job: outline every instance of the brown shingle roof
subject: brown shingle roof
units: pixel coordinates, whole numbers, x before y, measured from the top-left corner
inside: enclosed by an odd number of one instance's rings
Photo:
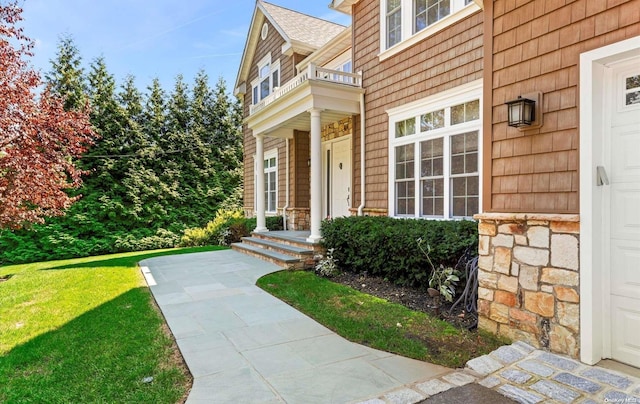
[[[345,26],[304,14],[269,3],[261,2],[265,9],[285,33],[291,41],[297,41],[311,46],[315,48],[319,48],[345,29]]]

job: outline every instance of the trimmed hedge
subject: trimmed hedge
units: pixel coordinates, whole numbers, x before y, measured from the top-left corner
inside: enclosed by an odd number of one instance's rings
[[[431,247],[430,256],[435,265],[454,266],[467,250],[477,251],[478,234],[476,222],[467,220],[455,221],[440,221],[416,219],[398,219],[387,217],[373,217],[361,216],[326,220],[322,223],[323,245],[327,249],[334,248],[334,258],[338,260],[338,265],[344,270],[357,273],[365,272],[371,275],[381,276],[395,283],[427,288],[431,269],[425,256],[418,246],[418,239],[423,239],[423,248]]]

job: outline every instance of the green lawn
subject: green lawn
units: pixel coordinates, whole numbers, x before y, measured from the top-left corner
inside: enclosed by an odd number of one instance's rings
[[[190,385],[190,376],[180,364],[180,359],[173,341],[164,328],[164,321],[152,302],[151,295],[137,266],[137,261],[156,256],[214,250],[210,248],[175,249],[110,255],[69,260],[0,267],[0,278],[9,278],[0,282],[0,402],[21,403],[79,403],[98,402],[175,403],[183,397]],[[153,381],[146,383],[142,381],[148,377],[153,377]]]
[[[347,339],[381,350],[412,358],[455,368],[463,366],[470,359],[490,352],[509,342],[484,331],[472,332],[456,328],[450,324],[417,311],[413,311],[405,307],[355,290],[351,288],[320,277],[311,272],[299,271],[283,271],[267,275],[258,280],[258,286],[286,302]]]

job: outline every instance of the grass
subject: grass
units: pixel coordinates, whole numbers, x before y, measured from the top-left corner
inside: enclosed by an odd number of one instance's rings
[[[402,306],[355,290],[347,286],[335,283],[316,275],[312,272],[298,271],[282,271],[267,275],[258,280],[258,286],[291,305],[342,336],[354,342],[407,357],[455,368],[463,366],[470,359],[490,352],[509,342],[483,331],[472,332],[459,329],[444,321],[432,317],[422,312],[414,311]]]
[[[22,403],[43,402],[51,403],[92,402],[136,402],[175,403],[184,397],[191,381],[182,364],[173,341],[167,332],[161,315],[152,303],[151,295],[137,266],[140,260],[162,255],[178,254],[212,250],[212,248],[200,248],[160,250],[0,267],[0,287],[0,402]],[[142,382],[145,377],[154,377],[151,383]]]

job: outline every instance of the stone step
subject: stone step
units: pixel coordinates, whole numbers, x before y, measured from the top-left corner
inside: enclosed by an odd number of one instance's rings
[[[296,257],[245,243],[235,243],[231,245],[233,250],[267,261],[284,268],[297,269],[304,268],[304,261]]]
[[[311,250],[315,252],[319,252],[323,249],[319,244],[315,243],[307,242],[305,238],[281,232],[260,232],[258,233],[254,232],[250,237],[271,241],[276,243],[283,244],[303,249]]]
[[[292,256],[302,260],[310,258],[313,258],[314,253],[313,249],[305,248],[281,243],[277,241],[271,241],[275,239],[251,237],[242,237],[242,243],[277,252],[283,254]]]

